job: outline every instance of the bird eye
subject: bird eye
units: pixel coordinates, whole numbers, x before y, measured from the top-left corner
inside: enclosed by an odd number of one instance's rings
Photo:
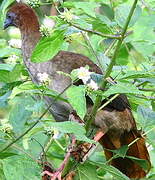
[[[11,15],[7,15],[7,18],[11,18]]]

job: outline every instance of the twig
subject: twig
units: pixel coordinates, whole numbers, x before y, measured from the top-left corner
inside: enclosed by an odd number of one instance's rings
[[[115,61],[117,57],[119,50],[125,37],[125,34],[126,32],[130,21],[136,7],[138,0],[135,0],[130,11],[125,24],[123,28],[123,30],[121,34],[121,38],[119,39],[117,44],[116,47],[116,48],[111,61],[108,67],[104,76],[104,78],[101,85],[101,88],[105,89],[105,88],[107,84],[106,78],[109,77],[112,71],[114,64],[115,66]],[[93,107],[92,112],[87,116],[86,117],[86,122],[87,122],[86,127],[87,133],[91,124],[94,120],[97,112],[97,108],[98,109],[100,105],[102,100],[102,96],[97,96],[96,100]]]
[[[98,63],[99,67],[101,67],[102,72],[104,73],[103,69],[104,69],[97,54],[94,49],[88,37],[82,32],[81,32],[83,37],[88,45],[91,49],[92,53],[96,59]]]
[[[111,102],[117,97],[119,96],[119,94],[115,94],[115,95],[111,97],[107,102],[106,100],[106,104],[105,102],[100,108],[99,107],[97,111],[100,111],[101,110]]]
[[[82,31],[83,31],[94,34],[99,35],[99,36],[108,38],[113,39],[119,39],[117,40],[121,39],[121,35],[111,35],[105,34],[95,31],[88,29],[83,28],[77,25],[70,22],[68,22],[70,26],[72,26]]]
[[[53,134],[51,135],[50,136],[45,146],[44,147],[44,152],[46,155],[47,150],[48,151],[51,144],[54,139],[53,138]]]

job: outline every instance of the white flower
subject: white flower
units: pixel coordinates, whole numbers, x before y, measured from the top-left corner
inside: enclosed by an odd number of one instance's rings
[[[21,0],[15,0],[19,3]]]
[[[73,16],[72,12],[67,10],[66,8],[65,11],[62,13],[61,13],[60,17],[68,22],[71,22],[72,21],[74,16]]]
[[[18,61],[16,60],[19,59],[19,57],[15,55],[11,55],[7,58],[9,59],[6,59],[6,62],[10,64],[14,64]]]
[[[11,132],[13,128],[7,119],[1,119],[0,122],[1,123],[0,130],[4,131],[5,132]]]
[[[98,90],[99,87],[98,86],[96,82],[91,79],[90,81],[91,82],[87,84],[88,87],[94,90]]]
[[[52,19],[48,18],[45,18],[43,21],[44,26],[45,26],[52,29],[52,28],[55,24],[55,23]]]
[[[80,67],[78,70],[78,78],[82,80],[84,83],[85,85],[90,78],[90,75],[93,73],[89,72],[89,70],[84,67]]]
[[[50,81],[49,76],[46,72],[42,73],[39,73],[37,74],[38,78],[41,83],[45,82],[49,82]]]
[[[11,46],[15,48],[21,48],[21,40],[19,39],[12,39],[8,42],[9,44],[9,46]]]

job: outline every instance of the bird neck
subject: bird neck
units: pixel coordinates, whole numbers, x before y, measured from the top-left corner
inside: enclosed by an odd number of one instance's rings
[[[34,26],[34,24],[30,26],[26,25],[26,27],[24,27],[20,28],[21,33],[22,45],[22,49],[24,60],[24,61],[28,61],[30,58],[32,54],[32,52],[36,45],[40,39],[41,37],[39,29],[39,23],[35,24]]]

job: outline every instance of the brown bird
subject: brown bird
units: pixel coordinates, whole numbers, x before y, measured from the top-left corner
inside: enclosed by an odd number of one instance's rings
[[[148,162],[148,170],[147,172],[139,165],[137,163],[126,157],[124,158],[120,157],[112,160],[110,164],[117,168],[123,173],[127,175],[128,177],[138,179],[145,177],[151,166],[149,155],[145,143],[145,139],[141,135],[140,131],[137,130],[136,124],[131,111],[129,103],[125,95],[120,95],[104,108],[97,113],[94,124],[98,127],[102,129],[105,134],[100,140],[100,144],[103,146],[105,153],[106,158],[109,159],[114,155],[112,151],[108,151],[108,149],[114,150],[119,148],[124,145],[127,145],[134,141],[136,138],[140,138],[136,142],[131,145],[127,153],[128,156],[133,156],[137,158],[147,160]],[[27,5],[22,3],[17,3],[11,7],[7,13],[6,19],[4,24],[4,28],[7,28],[9,26],[15,26],[20,29],[22,41],[22,50],[24,62],[30,74],[32,81],[38,83],[39,81],[37,74],[46,72],[52,80],[50,86],[50,88],[60,93],[68,86],[71,82],[70,78],[59,74],[58,75],[57,71],[62,71],[66,73],[70,73],[74,69],[86,66],[87,64],[90,68],[90,70],[101,75],[101,71],[97,65],[96,65],[88,58],[82,55],[70,52],[65,51],[61,51],[51,60],[47,62],[39,63],[34,63],[30,61],[31,55],[33,50],[41,37],[39,30],[39,24],[38,19],[33,9]],[[45,101],[49,104],[53,101],[52,108],[50,109],[56,121],[68,121],[69,113],[73,110],[70,105],[64,102],[60,101],[54,101],[49,97],[45,97]],[[89,103],[87,103],[88,111],[90,111],[92,107],[92,103],[89,99]]]

